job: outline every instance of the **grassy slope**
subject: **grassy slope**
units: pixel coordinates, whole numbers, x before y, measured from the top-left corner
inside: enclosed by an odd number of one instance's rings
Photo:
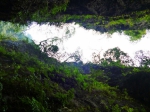
[[[98,75],[101,80],[104,76],[102,71],[97,71],[93,72],[89,75],[84,75],[80,73],[78,69],[74,66],[70,66],[57,62],[57,60],[50,58],[48,58],[46,54],[40,52],[39,47],[32,43],[28,43],[24,41],[13,41],[5,39],[0,41],[0,107],[0,111],[5,111],[10,112],[15,111],[30,112],[28,111],[39,112],[60,112],[58,111],[69,112],[105,112],[103,111],[110,112],[108,111],[114,112],[118,112],[123,111],[132,112],[136,111],[137,112],[146,111],[144,107],[136,101],[129,97],[126,92],[122,93],[115,87],[110,87],[107,83],[97,81],[96,78]],[[19,46],[16,46],[18,42]]]

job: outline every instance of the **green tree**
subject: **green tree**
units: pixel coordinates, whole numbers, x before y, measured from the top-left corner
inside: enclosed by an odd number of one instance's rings
[[[114,63],[119,64],[120,62],[120,64],[128,66],[133,66],[134,65],[133,61],[130,56],[126,53],[124,53],[124,52],[119,49],[121,48],[116,47],[112,49],[108,49],[104,54],[104,58],[102,59],[101,60],[101,64],[106,64],[104,65],[109,64],[116,64]]]
[[[53,45],[53,42],[58,40],[54,40],[55,38],[54,39],[48,38],[48,39],[41,41],[39,44],[40,47],[42,52],[46,53],[48,56],[53,57],[59,49],[57,45]]]

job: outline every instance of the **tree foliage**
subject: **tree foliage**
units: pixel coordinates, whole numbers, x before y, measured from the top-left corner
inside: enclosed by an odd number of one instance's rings
[[[58,12],[65,11],[69,0],[23,0],[25,1],[19,0],[12,0],[14,1],[6,0],[1,0],[0,3],[0,7],[2,7],[3,9],[0,8],[0,12],[2,15],[1,20],[16,22],[18,23],[25,24],[28,22],[33,21],[40,22],[38,23],[46,22],[50,21],[51,16],[56,15]],[[8,7],[9,4],[9,9]],[[7,12],[7,16],[6,14]]]
[[[59,51],[59,49],[55,42],[60,41],[61,43],[61,39],[57,38],[53,38],[45,40],[40,42],[39,46],[32,43],[25,42],[22,40],[18,40],[14,41],[8,39],[13,37],[6,36],[5,38],[1,38],[0,44],[0,111],[4,112],[5,111],[12,112],[10,111],[21,112],[61,112],[59,111],[66,112],[72,111],[77,112],[95,112],[99,111],[110,112],[123,111],[127,112],[134,111],[139,112],[147,110],[140,103],[128,96],[127,90],[123,94],[117,87],[112,87],[107,84],[107,81],[114,78],[108,77],[115,74],[115,78],[113,81],[115,82],[119,75],[119,81],[123,77],[122,72],[129,74],[122,81],[126,81],[125,85],[129,91],[129,93],[134,93],[135,98],[141,99],[145,102],[149,104],[150,99],[149,94],[150,89],[149,88],[149,73],[150,73],[149,69],[145,68],[141,72],[139,68],[134,68],[129,70],[125,68],[121,69],[121,67],[112,67],[117,64],[118,65],[124,64],[129,66],[132,61],[129,56],[118,48],[117,47],[112,49],[107,50],[104,55],[104,58],[100,60],[100,55],[93,54],[98,57],[99,62],[100,61],[102,65],[106,64],[108,66],[103,67],[90,63],[86,65],[85,69],[89,67],[89,72],[82,72],[84,64],[81,61],[81,57],[82,55],[79,50],[74,53],[69,54],[66,60],[67,61],[71,58],[78,63],[60,63],[54,58]],[[147,63],[149,59],[142,50],[140,51],[141,55],[138,57],[142,65],[149,65]],[[13,31],[13,28],[5,32]],[[1,33],[3,32],[3,29],[1,28]],[[111,67],[107,67],[110,65],[112,65]],[[1,35],[1,37],[6,35]],[[144,79],[144,83],[142,82]],[[137,84],[141,84],[140,86]]]
[[[101,60],[101,64],[107,64],[105,63],[110,64],[113,62],[119,63],[124,65],[129,66],[133,65],[133,61],[128,54],[123,52],[123,51],[120,50],[120,48],[116,47],[115,48],[107,50],[104,54],[104,58]]]
[[[146,30],[144,29],[142,30],[126,30],[125,33],[126,35],[130,36],[130,40],[133,41],[141,39],[141,37],[145,35],[146,34]]]
[[[67,63],[61,63],[54,59],[55,58],[48,57],[45,53],[41,52],[39,46],[37,46],[33,43],[27,43],[20,41],[10,41],[2,40],[0,43],[0,111],[4,111],[13,112],[11,111],[20,112],[61,112],[59,111],[66,112],[72,111],[77,112],[93,112],[102,111],[106,112],[117,111],[127,111],[134,110],[140,112],[145,109],[140,103],[132,99],[126,94],[124,95],[118,88],[110,86],[106,83],[108,79],[105,72],[96,65],[88,64],[93,68],[89,74],[84,74],[79,71],[82,70],[83,63],[79,66],[78,63],[73,64]],[[16,46],[16,43],[20,43],[19,46]],[[43,47],[46,42],[45,40],[43,45],[42,42]],[[106,69],[104,70],[109,69],[106,67],[102,67]],[[78,70],[77,66],[81,68]]]

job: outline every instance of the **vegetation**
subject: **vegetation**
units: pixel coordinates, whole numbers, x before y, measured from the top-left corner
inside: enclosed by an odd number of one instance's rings
[[[77,0],[76,1],[64,0],[33,0],[35,1],[27,0],[12,0],[14,1],[6,0],[0,0],[0,20],[4,20],[0,24],[0,111],[3,112],[58,112],[150,112],[150,95],[149,97],[150,89],[150,72],[149,68],[150,64],[150,57],[141,51],[137,52],[136,56],[139,66],[134,65],[133,60],[125,53],[118,48],[109,49],[104,55],[102,59],[98,56],[96,62],[83,64],[80,58],[80,54],[76,53],[69,56],[64,63],[54,58],[59,50],[58,46],[53,44],[47,45],[47,39],[42,44],[36,45],[33,41],[25,36],[21,31],[24,30],[25,26],[20,26],[29,24],[34,21],[35,21],[41,24],[48,22],[51,24],[60,25],[62,22],[67,23],[76,22],[88,29],[93,29],[99,31],[112,33],[116,31],[123,32],[131,37],[133,41],[141,38],[145,33],[150,24],[150,10],[141,6],[142,10],[135,7],[131,7],[132,11],[127,11],[125,4],[124,0],[116,4],[121,4],[121,9],[126,9],[122,11],[114,13],[110,15],[116,5],[112,6],[113,8],[109,11],[104,11],[104,15],[102,13],[96,12],[95,8],[106,9],[108,5],[107,0],[103,2],[101,0],[102,5],[99,5],[99,1],[95,0],[93,7],[90,8],[91,2],[86,3],[85,0],[81,3]],[[88,9],[88,11],[83,12],[79,9],[81,8],[69,7],[75,4]],[[74,58],[75,62],[67,62],[69,58]],[[149,5],[147,0],[142,3],[148,7]],[[69,11],[76,9],[76,12]],[[133,1],[135,6],[136,1]],[[103,3],[106,2],[106,7]],[[81,4],[86,4],[85,6]],[[11,24],[16,23],[18,24]]]
[[[76,63],[72,63],[66,62],[61,63],[57,60],[51,57],[48,57],[47,51],[42,51],[41,48],[32,41],[17,38],[14,40],[15,37],[10,37],[5,35],[1,35],[0,40],[0,111],[4,112],[5,111],[9,112],[13,111],[32,112],[72,112],[85,112],[89,111],[94,112],[99,112],[103,111],[110,112],[119,112],[123,111],[128,112],[145,112],[150,110],[148,106],[150,99],[147,93],[147,88],[149,88],[149,82],[147,79],[149,76],[150,71],[144,65],[144,68],[136,68],[129,66],[128,67],[119,62],[122,61],[120,57],[127,57],[127,55],[118,48],[116,48],[109,50],[105,53],[107,55],[104,60],[108,62],[109,56],[113,59],[106,64],[108,65],[98,64],[94,64],[90,63],[84,64],[80,62]],[[55,46],[50,49],[49,53],[50,52],[57,52],[57,47]],[[138,88],[138,84],[139,79],[141,82],[141,86],[146,88]],[[134,78],[136,79],[137,85],[132,84]],[[129,87],[137,88],[139,90],[133,89]],[[143,95],[140,93],[144,91]],[[142,83],[143,79],[145,83]],[[143,75],[143,73],[147,75]],[[130,90],[134,90],[133,92]],[[139,78],[135,77],[138,76]],[[116,75],[116,77],[113,76]]]
[[[1,4],[0,6],[4,8],[1,9],[0,7],[0,12],[2,15],[2,17],[0,19],[4,21],[9,21],[17,23],[24,24],[31,23],[29,22],[35,21],[39,23],[46,22],[48,22],[51,16],[55,15],[60,12],[63,11],[65,11],[68,3],[69,2],[68,0],[62,1],[64,0],[59,1],[59,0],[54,1],[44,0],[43,1],[39,0],[34,1],[26,0],[25,1],[17,0],[12,1],[6,0],[2,0],[0,3]],[[9,9],[8,7],[9,5]]]
[[[130,36],[131,37],[130,40],[132,41],[139,40],[142,36],[146,34],[146,30],[127,30],[126,29],[125,34]]]
[[[51,18],[51,20],[49,21],[54,22],[60,22],[60,21],[65,23],[68,22],[74,22],[74,21],[84,27],[88,29],[93,29],[99,31],[103,33],[104,32],[108,32],[112,34],[113,33],[117,31],[121,32],[125,31],[125,34],[130,36],[131,37],[131,41],[134,41],[140,39],[144,34],[145,36],[147,26],[149,26],[150,17],[149,15],[150,11],[148,10],[143,10],[145,11],[135,12],[130,13],[132,14],[127,14],[119,16],[111,17],[95,15],[60,15],[56,17],[59,19]],[[141,24],[142,26],[143,27],[138,26],[136,26]],[[143,23],[145,26],[142,25]],[[139,18],[134,18],[137,17]]]
[[[41,24],[45,23],[50,22],[50,24],[60,25],[63,21],[63,23],[68,23],[75,22],[88,29],[93,29],[102,32],[102,33],[107,32],[112,33],[118,31],[120,32],[125,31],[125,34],[130,36],[132,41],[140,39],[145,33],[145,29],[149,29],[150,23],[150,10],[146,7],[149,7],[149,2],[148,0],[142,1],[137,1],[129,0],[127,1],[123,0],[119,1],[115,1],[111,0],[110,2],[106,1],[96,0],[94,1],[79,1],[75,2],[74,0],[54,0],[56,1],[42,0],[44,1],[38,0],[32,2],[29,0],[24,0],[23,2],[20,0],[14,0],[13,2],[8,0],[2,0],[0,3],[0,7],[4,7],[0,9],[1,16],[0,18],[1,20],[15,23],[24,24],[29,24],[34,21],[35,21]],[[110,3],[114,4],[110,8],[108,4],[112,4]],[[131,7],[127,7],[129,4],[133,6]],[[101,5],[99,2],[101,1]],[[7,7],[10,6],[10,8]],[[110,10],[105,10],[108,9]]]

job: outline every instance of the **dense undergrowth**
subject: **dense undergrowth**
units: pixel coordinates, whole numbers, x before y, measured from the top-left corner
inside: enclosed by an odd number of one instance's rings
[[[149,29],[150,19],[150,14],[149,16],[150,10],[144,10],[142,11],[137,11],[127,14],[123,14],[119,16],[115,16],[109,17],[109,16],[91,15],[68,15],[70,14],[59,15],[55,18],[51,18],[50,21],[55,22],[61,22],[66,23],[75,22],[79,24],[87,29],[93,29],[97,31],[100,31],[101,33],[108,32],[111,34],[118,31],[119,32],[125,32],[125,34],[130,36],[131,37],[131,41],[134,41],[139,39],[143,37],[142,36],[146,34],[146,29]]]
[[[16,32],[12,30],[19,30],[20,27],[8,30],[3,26],[1,26],[0,43],[0,111],[3,112],[43,112],[149,112],[150,96],[149,97],[150,89],[150,71],[148,67],[128,67],[114,62],[111,66],[104,66],[92,64],[93,63],[83,64],[61,63],[56,59],[48,57],[46,53],[40,51],[40,48],[33,42],[28,42],[29,40],[25,38],[21,40],[16,39],[16,34],[6,35],[10,32]],[[33,2],[26,0],[23,2],[20,0],[8,1],[10,0],[2,0],[1,8],[1,20],[14,22],[15,23],[26,24],[35,21],[41,24],[48,22],[52,24],[59,25],[61,22],[66,23],[76,22],[87,29],[93,29],[102,33],[107,32],[112,33],[117,31],[122,32],[123,30],[125,34],[131,36],[131,40],[136,40],[141,38],[146,33],[146,29],[150,29],[150,10],[137,11],[117,16],[107,16],[84,14],[79,15],[73,14],[68,14],[62,13],[67,10],[69,0],[62,1],[56,0],[55,2],[46,0],[42,2],[37,0]]]
[[[40,51],[39,46],[24,40],[15,40],[11,38],[6,38],[5,36],[5,40],[3,39],[0,40],[0,111],[5,112],[19,111],[26,112],[88,112],[144,112],[149,111],[148,107],[143,105],[138,99],[140,96],[141,100],[145,94],[141,95],[141,89],[138,89],[135,99],[128,95],[128,90],[130,91],[131,88],[128,89],[128,87],[137,87],[132,81],[132,77],[130,83],[125,83],[125,85],[119,90],[117,82],[113,88],[107,84],[113,79],[111,76],[112,71],[108,71],[110,67],[106,67],[99,69],[97,67],[99,65],[89,64],[82,65],[78,64],[77,65],[66,63],[60,63],[55,59],[48,57],[46,53]],[[125,74],[120,76],[122,77],[127,76],[133,72],[133,70],[135,74],[141,69],[136,68],[129,72],[122,72]],[[123,79],[121,81],[129,81]],[[131,82],[132,86],[128,86]],[[133,97],[134,92],[131,91]],[[86,71],[88,68],[89,72]],[[145,103],[150,103],[146,102],[144,99]],[[146,84],[149,82],[145,82]],[[93,67],[96,66],[96,68]]]

